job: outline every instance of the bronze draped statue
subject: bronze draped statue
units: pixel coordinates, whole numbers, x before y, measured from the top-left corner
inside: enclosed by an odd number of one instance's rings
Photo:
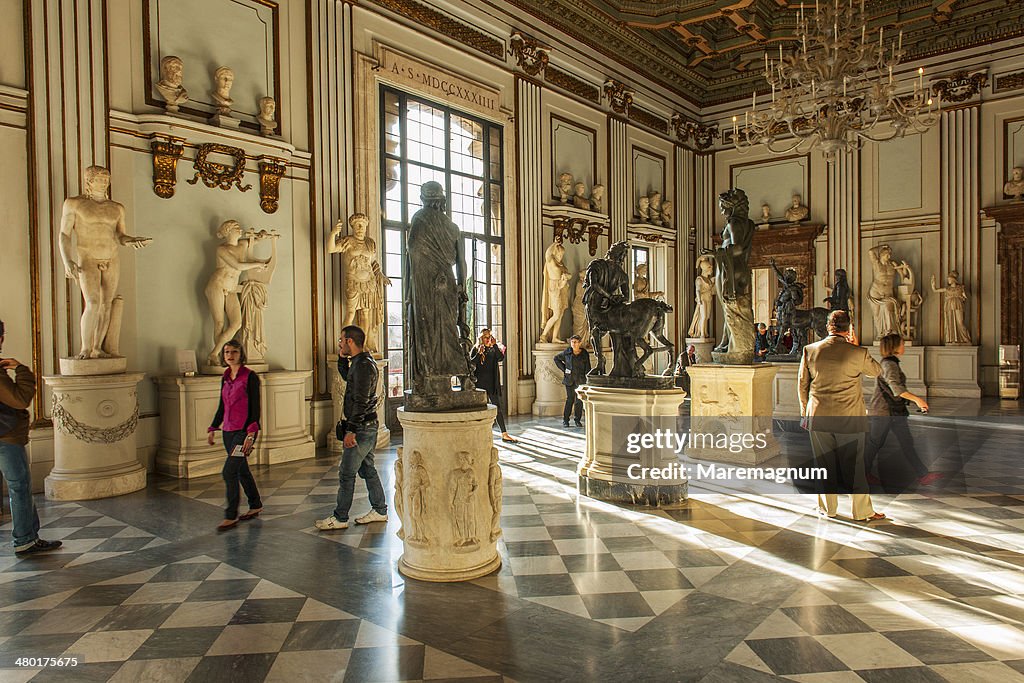
[[[583,301],[597,359],[596,367],[590,373],[591,380],[605,375],[605,359],[601,349],[601,341],[606,333],[610,335],[613,349],[613,367],[607,374],[617,386],[634,386],[664,383],[672,387],[673,344],[663,335],[666,313],[672,310],[671,306],[655,299],[643,298],[628,303],[630,284],[623,265],[629,247],[624,241],[611,246],[605,257],[591,262],[587,269],[584,284]],[[667,349],[669,356],[669,364],[666,378],[648,379],[642,365],[653,353]],[[654,348],[647,342],[648,334],[665,346]],[[644,352],[637,357],[637,346]]]
[[[713,254],[716,266],[715,285],[719,300],[724,312],[725,321],[722,339],[711,355],[717,363],[732,365],[753,364],[754,345],[753,316],[751,293],[751,270],[748,264],[755,225],[748,217],[749,202],[745,192],[739,189],[731,189],[719,194],[719,208],[727,220],[722,232],[722,245],[713,250],[705,249],[701,253]]]
[[[486,403],[486,392],[475,390],[474,374],[469,355],[472,343],[466,317],[466,280],[467,274],[463,242],[459,229],[445,214],[446,200],[443,187],[438,182],[428,181],[421,186],[422,208],[412,216],[407,243],[407,347],[410,351],[412,375],[411,390],[406,392],[406,409],[422,411],[437,411],[483,407]],[[462,390],[453,392],[451,378],[457,376]]]

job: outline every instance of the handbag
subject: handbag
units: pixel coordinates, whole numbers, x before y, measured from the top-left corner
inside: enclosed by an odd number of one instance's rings
[[[347,433],[347,420],[341,418],[336,425],[336,437],[338,441],[343,441],[346,433]]]

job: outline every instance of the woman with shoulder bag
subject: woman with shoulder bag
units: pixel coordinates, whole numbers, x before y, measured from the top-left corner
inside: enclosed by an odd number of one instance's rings
[[[881,483],[888,489],[903,489],[910,483],[902,479],[885,481],[887,477],[875,478],[872,473],[877,454],[884,444],[890,431],[895,434],[900,445],[905,463],[913,470],[918,485],[927,486],[942,478],[942,473],[930,472],[917,453],[909,426],[907,404],[914,402],[922,413],[928,413],[928,402],[906,389],[906,377],[901,368],[899,358],[905,351],[905,344],[900,334],[894,333],[883,336],[879,341],[880,345],[882,373],[877,378],[875,391],[868,407],[871,425],[865,456],[865,469],[869,483]],[[886,468],[880,466],[879,473],[883,475]]]
[[[220,359],[227,367],[222,378],[220,401],[216,414],[208,431],[208,444],[214,445],[214,431],[221,429],[227,456],[222,472],[226,487],[227,504],[224,519],[217,527],[219,532],[235,526],[239,520],[247,520],[256,517],[263,509],[260,495],[247,461],[259,432],[260,406],[260,380],[258,375],[245,366],[246,354],[241,344],[235,340],[230,340],[221,347]],[[249,510],[239,517],[238,510],[240,500],[239,483],[248,497]]]

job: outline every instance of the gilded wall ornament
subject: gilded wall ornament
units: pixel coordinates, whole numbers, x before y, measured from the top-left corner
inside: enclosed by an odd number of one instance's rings
[[[601,96],[601,90],[597,87],[569,73],[550,65],[545,69],[545,79],[547,83],[563,89],[575,95],[595,103],[599,103]]]
[[[950,75],[941,77],[932,81],[932,92],[946,102],[958,103],[964,102],[979,94],[981,89],[988,85],[988,77],[986,68],[970,72],[963,70]]]
[[[717,123],[708,125],[689,120],[681,114],[675,113],[671,119],[672,130],[681,142],[691,141],[698,150],[705,150],[711,147],[715,140],[722,137]]]
[[[589,222],[584,218],[557,217],[553,219],[554,239],[557,243],[568,239],[571,244],[580,244],[586,236],[588,240],[588,249],[591,256],[595,256],[598,248],[598,240],[604,233],[604,226],[600,223]]]
[[[268,157],[258,163],[260,178],[260,207],[266,213],[271,214],[277,212],[279,197],[279,184],[287,169],[286,163],[282,160]]]
[[[530,76],[542,75],[549,62],[549,48],[543,46],[535,40],[524,36],[518,32],[513,32],[510,37],[510,47],[508,53],[515,56],[517,62],[517,66]]]
[[[1024,71],[1011,73],[995,77],[995,84],[992,92],[998,93],[1021,89],[1024,89]]]
[[[176,138],[156,139],[151,143],[151,149],[153,156],[153,188],[156,195],[165,199],[169,199],[174,195],[176,182],[176,168],[177,162],[182,156],[184,151],[183,140]]]
[[[604,84],[603,89],[604,95],[608,100],[612,111],[619,114],[628,115],[633,102],[633,92],[627,89],[626,85],[613,79],[608,79]]]
[[[194,166],[196,172],[192,179],[185,181],[194,186],[201,178],[206,186],[211,188],[218,187],[223,190],[229,190],[233,184],[242,192],[246,192],[252,188],[252,184],[242,185],[242,179],[245,169],[245,152],[241,149],[215,143],[205,143],[198,146]],[[234,164],[230,165],[209,161],[208,157],[211,153],[228,155],[234,158]]]

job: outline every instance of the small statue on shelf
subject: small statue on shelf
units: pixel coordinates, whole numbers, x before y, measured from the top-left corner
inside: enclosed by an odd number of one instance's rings
[[[573,203],[576,208],[587,210],[590,210],[591,206],[590,200],[586,195],[586,184],[583,182],[577,182],[574,186],[574,190]]]
[[[260,99],[259,104],[259,114],[258,119],[261,129],[262,136],[273,136],[278,125],[275,118],[276,108],[276,101],[271,97],[267,96]]]
[[[661,192],[655,191],[649,195],[649,222],[654,225],[658,226],[662,225],[662,203]]]
[[[1011,174],[1011,178],[1004,185],[1003,190],[1004,196],[1016,200],[1020,200],[1024,194],[1024,167],[1013,167]]]
[[[648,196],[641,196],[638,201],[638,212],[641,222],[648,223],[650,219],[650,200]]]
[[[232,69],[226,66],[221,66],[214,73],[214,89],[211,93],[213,99],[217,106],[217,115],[225,117],[230,117],[233,100],[230,96],[230,91],[233,85],[235,75]]]
[[[605,191],[604,185],[598,184],[592,188],[590,200],[590,209],[595,212],[604,213],[604,204],[603,200]]]
[[[661,219],[663,227],[670,228],[672,227],[673,219],[673,203],[667,199],[662,205]]]
[[[809,211],[808,207],[803,205],[801,196],[795,193],[792,197],[792,202],[791,206],[787,208],[784,215],[786,220],[790,222],[798,222],[807,219],[809,215]]]
[[[558,182],[556,186],[556,191],[558,194],[560,203],[565,204],[569,204],[573,189],[573,178],[572,173],[564,172],[559,175]]]
[[[771,214],[771,207],[767,204],[763,204],[761,207],[761,223],[766,224],[770,222],[772,217]]]
[[[162,58],[160,62],[160,80],[154,85],[166,103],[165,110],[169,113],[177,113],[180,106],[189,100],[188,92],[183,86],[183,62],[178,56],[168,55]]]

